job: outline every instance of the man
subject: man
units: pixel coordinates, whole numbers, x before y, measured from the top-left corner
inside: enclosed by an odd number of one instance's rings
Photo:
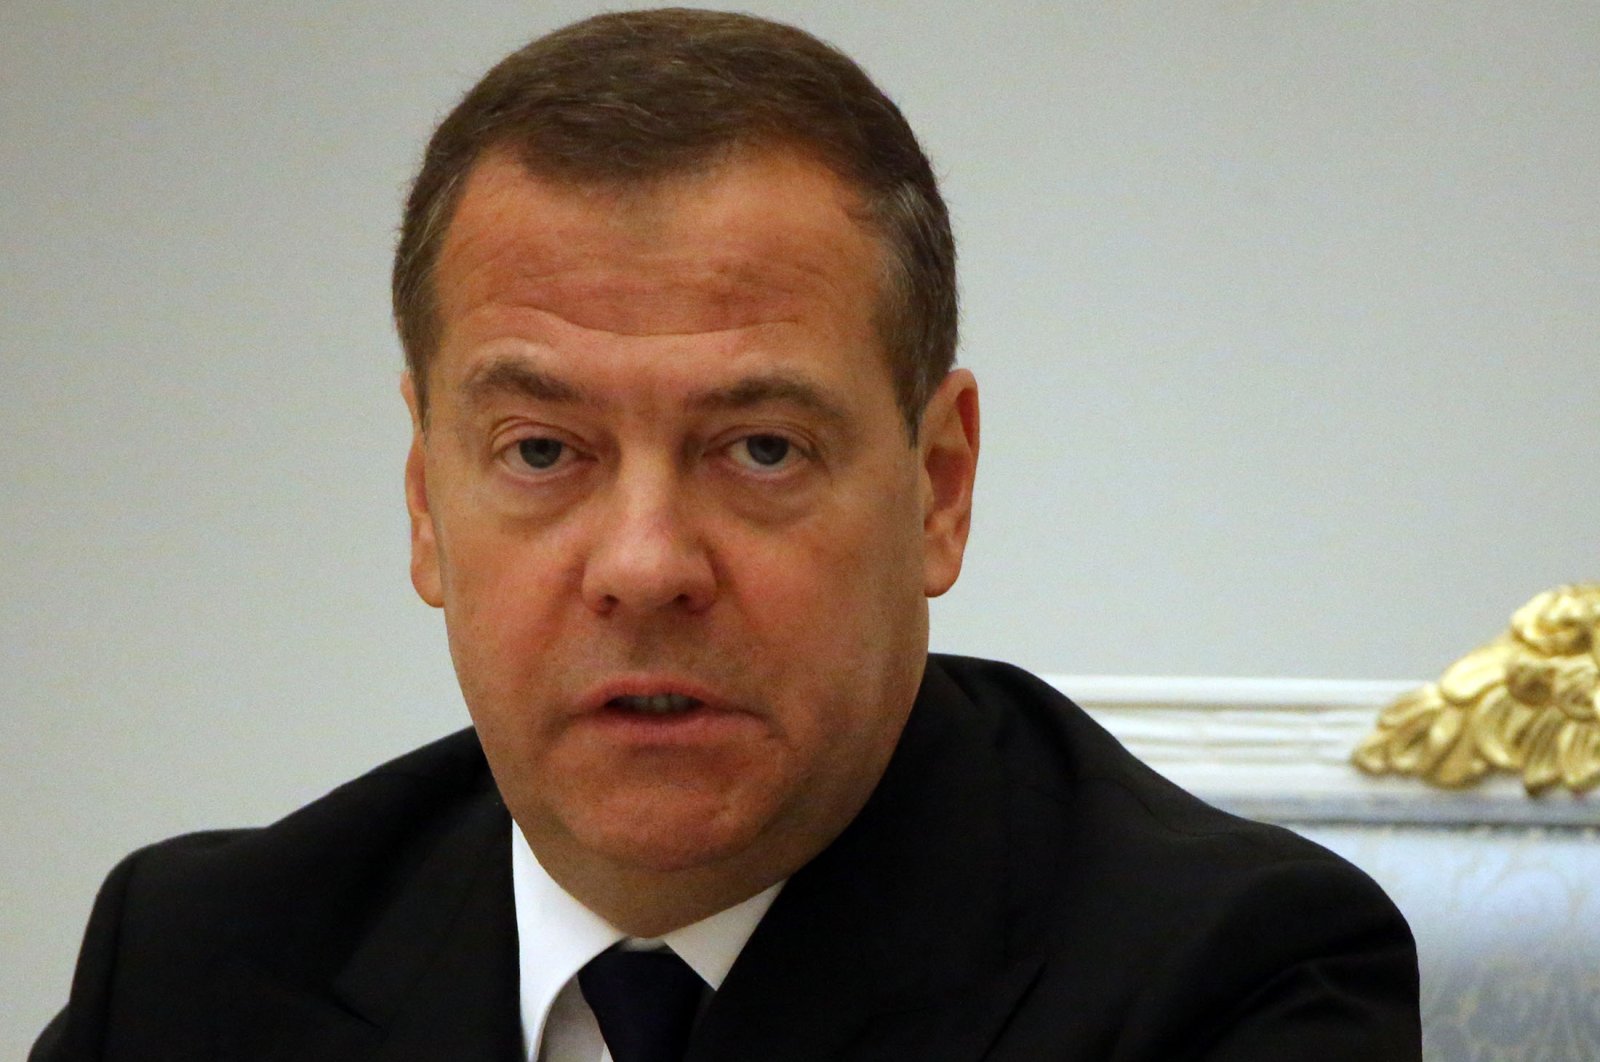
[[[68,1006],[40,1039],[35,1059],[857,1059],[1405,1059],[1418,1057],[1415,953],[1404,922],[1367,878],[1306,841],[1211,810],[1152,775],[1045,684],[1001,664],[928,656],[927,600],[955,582],[966,541],[979,437],[974,378],[955,368],[954,246],[931,170],[899,112],[849,60],[799,31],[740,15],[665,11],[599,16],[535,42],[492,70],[435,132],[406,210],[393,284],[414,434],[405,474],[417,593],[441,609],[473,728],[383,767],[267,829],[184,837],[136,854],[113,872],[96,904]]]

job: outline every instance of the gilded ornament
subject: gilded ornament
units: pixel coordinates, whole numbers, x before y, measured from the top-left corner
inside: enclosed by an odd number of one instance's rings
[[[1558,785],[1579,793],[1600,785],[1600,582],[1565,585],[1537,595],[1512,616],[1508,632],[1457,661],[1435,682],[1405,694],[1381,712],[1375,730],[1360,743],[1351,759],[1366,773],[1410,775],[1444,788],[1470,787],[1491,772],[1518,773],[1529,794],[1536,794]]]

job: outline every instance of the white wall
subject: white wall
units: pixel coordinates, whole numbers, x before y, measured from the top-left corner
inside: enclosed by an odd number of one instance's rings
[[[855,54],[904,106],[945,177],[963,251],[967,362],[984,384],[985,448],[973,549],[962,585],[935,609],[936,646],[1010,658],[1049,672],[1423,678],[1498,629],[1511,609],[1546,584],[1600,575],[1596,374],[1600,348],[1600,7],[1587,2],[1185,3],[773,3],[742,5],[804,24]],[[95,883],[121,852],[179,829],[271,819],[363,767],[464,721],[436,617],[410,595],[399,470],[407,433],[386,306],[387,259],[403,186],[431,125],[487,64],[526,38],[591,10],[578,2],[11,0],[0,7],[0,594],[0,704],[6,714],[0,818],[0,1056],[16,1057],[61,999]]]

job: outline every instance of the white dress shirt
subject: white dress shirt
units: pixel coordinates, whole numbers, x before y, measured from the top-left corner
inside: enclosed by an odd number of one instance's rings
[[[538,863],[520,829],[513,824],[511,831],[513,890],[519,950],[521,1019],[525,1049],[529,1062],[612,1062],[592,1013],[582,995],[576,977],[579,970],[602,951],[629,937],[566,893]],[[643,947],[665,944],[716,991],[781,887],[781,882],[735,906],[655,939],[636,942]]]

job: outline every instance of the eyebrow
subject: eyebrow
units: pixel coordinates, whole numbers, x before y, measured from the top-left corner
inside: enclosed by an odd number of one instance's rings
[[[463,387],[469,403],[480,407],[487,404],[494,396],[508,393],[515,394],[538,401],[562,404],[583,404],[592,401],[587,393],[580,387],[553,374],[514,360],[498,360],[489,363],[470,375]]]
[[[813,382],[795,374],[782,372],[767,372],[746,377],[728,386],[694,393],[689,400],[689,406],[704,410],[739,410],[766,404],[785,404],[800,408],[836,425],[845,424],[849,418],[845,408]]]

